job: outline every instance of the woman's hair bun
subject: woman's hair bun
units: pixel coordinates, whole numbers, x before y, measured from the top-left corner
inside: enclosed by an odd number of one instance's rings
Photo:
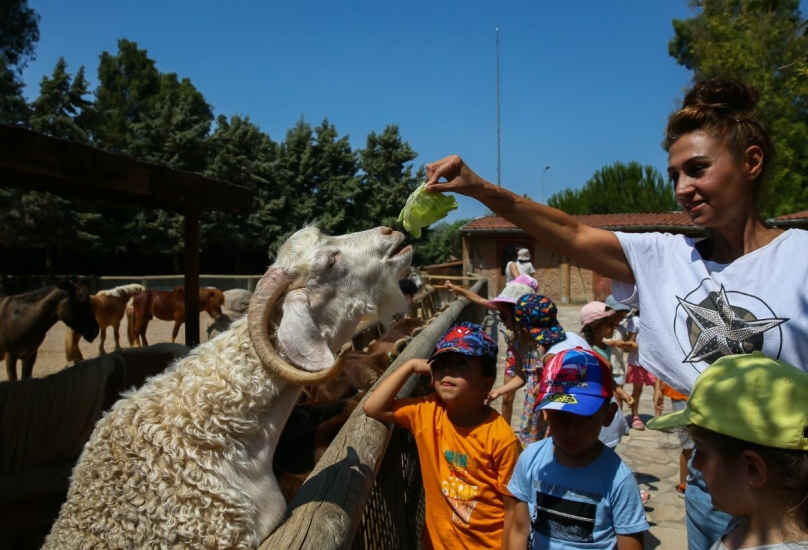
[[[741,82],[719,78],[715,78],[697,83],[684,99],[683,108],[707,108],[736,119],[744,118],[744,115],[753,113],[759,98],[759,94],[756,89]]]

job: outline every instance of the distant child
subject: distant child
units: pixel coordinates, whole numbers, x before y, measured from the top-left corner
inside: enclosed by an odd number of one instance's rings
[[[604,359],[613,374],[611,341],[610,339],[614,332],[614,328],[618,322],[616,310],[610,307],[606,303],[598,301],[591,301],[582,308],[580,313],[581,323],[581,334],[594,351]],[[615,384],[613,389],[619,409],[622,401],[626,401],[629,405],[633,405],[633,398],[624,391],[622,385]]]
[[[670,397],[672,406],[673,412],[679,412],[685,408],[688,396],[674,389],[669,385],[663,382],[657,377],[655,381],[654,392],[654,402],[656,410],[662,411],[664,406],[664,396]],[[692,457],[694,446],[692,438],[684,434],[679,437],[682,448],[679,459],[679,481],[675,489],[680,498],[685,498],[688,473],[688,463]]]
[[[507,547],[514,549],[528,548],[533,549],[591,548],[627,550],[641,550],[644,546],[643,538],[648,526],[635,477],[615,452],[599,440],[600,429],[610,424],[617,410],[617,404],[612,402],[612,377],[609,367],[595,354],[587,350],[573,349],[556,354],[545,367],[540,386],[538,407],[547,417],[552,437],[529,446],[520,457],[508,487],[516,501],[513,519],[507,534]]]
[[[519,298],[514,306],[514,324],[516,328],[516,337],[513,345],[515,362],[513,379],[488,394],[491,401],[525,386],[522,418],[517,435],[524,446],[543,439],[547,430],[547,424],[542,414],[535,411],[537,389],[544,366],[557,352],[576,347],[590,347],[578,334],[566,332],[557,320],[557,306],[547,297],[530,293]]]
[[[733,516],[722,536],[710,549],[715,550],[759,549],[782,550],[808,547],[808,415],[808,374],[786,363],[768,358],[757,352],[721,357],[699,375],[683,410],[650,420],[647,427],[657,430],[667,430],[684,427],[696,443],[692,466],[701,473],[716,509]]]
[[[628,371],[626,379],[627,383],[632,384],[632,391],[631,395],[635,402],[630,405],[631,411],[631,427],[638,430],[645,430],[645,425],[639,415],[639,406],[643,387],[647,385],[653,388],[655,384],[655,377],[639,364],[639,344],[638,337],[640,321],[639,310],[637,310],[635,315],[628,319],[627,329],[629,336],[629,340],[626,344],[629,353],[628,358]],[[655,408],[656,412],[655,416],[657,416],[662,412]]]
[[[463,322],[450,328],[438,342],[429,360],[412,359],[384,378],[366,399],[362,408],[367,415],[384,422],[394,422],[410,430],[416,439],[426,497],[426,519],[421,538],[425,548],[443,549],[466,548],[499,548],[503,545],[504,527],[510,521],[514,503],[507,486],[522,447],[511,428],[496,411],[484,404],[496,377],[497,344],[476,324]],[[394,399],[401,388],[414,373],[431,376],[435,393],[427,397]]]
[[[604,301],[606,305],[610,307],[615,311],[616,323],[612,336],[606,342],[611,348],[611,358],[613,378],[615,385],[615,396],[621,411],[623,406],[623,400],[618,388],[624,392],[624,387],[626,380],[626,354],[625,352],[628,347],[626,344],[629,339],[628,332],[626,328],[626,324],[627,318],[631,312],[632,308],[618,301],[610,294]]]
[[[514,377],[515,361],[515,352],[513,346],[515,339],[514,314],[514,307],[519,297],[528,294],[536,294],[540,283],[528,275],[520,275],[507,283],[499,295],[491,300],[487,300],[475,293],[453,284],[448,280],[444,283],[444,288],[456,294],[467,298],[473,303],[497,312],[501,323],[500,330],[507,345],[503,384],[507,384]],[[514,392],[502,395],[501,414],[507,423],[511,424],[513,410]]]

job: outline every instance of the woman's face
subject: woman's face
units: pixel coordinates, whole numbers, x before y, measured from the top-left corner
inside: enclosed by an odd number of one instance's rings
[[[672,180],[677,201],[695,224],[702,227],[715,227],[730,223],[740,223],[755,214],[754,193],[754,177],[758,175],[761,167],[762,155],[757,147],[748,148],[740,167],[726,146],[704,131],[696,131],[682,136],[670,147],[668,173]]]

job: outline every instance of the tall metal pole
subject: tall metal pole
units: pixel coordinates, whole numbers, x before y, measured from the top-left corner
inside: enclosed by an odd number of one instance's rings
[[[542,204],[546,204],[545,199],[545,175],[547,170],[549,170],[550,166],[551,165],[546,165],[542,173]]]
[[[501,187],[501,164],[500,141],[501,136],[500,127],[500,79],[499,56],[499,42],[498,35],[499,29],[495,28],[496,40],[496,101],[497,123],[497,184]]]

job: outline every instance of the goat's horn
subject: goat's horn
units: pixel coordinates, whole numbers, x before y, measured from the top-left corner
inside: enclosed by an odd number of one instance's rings
[[[332,367],[319,372],[307,372],[295,367],[280,357],[272,345],[269,334],[269,319],[275,303],[286,290],[292,279],[291,275],[280,269],[270,269],[257,284],[255,291],[250,301],[248,313],[248,324],[251,341],[257,355],[265,368],[287,381],[300,385],[311,385],[320,384],[332,379],[338,375],[352,346],[350,342],[343,346]]]

